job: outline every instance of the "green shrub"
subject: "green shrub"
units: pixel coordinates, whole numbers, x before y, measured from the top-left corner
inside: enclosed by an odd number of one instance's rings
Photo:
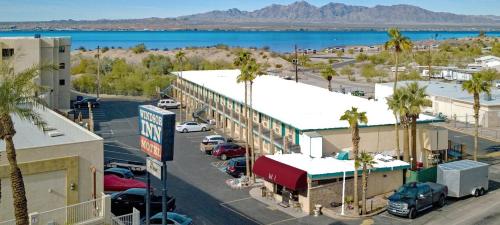
[[[142,44],[139,44],[131,48],[132,51],[136,54],[138,54],[143,53],[147,51],[147,47],[146,46],[144,43],[140,43]]]

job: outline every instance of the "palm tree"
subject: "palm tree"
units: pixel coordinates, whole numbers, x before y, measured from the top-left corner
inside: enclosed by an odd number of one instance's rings
[[[386,42],[384,46],[385,50],[393,49],[395,56],[395,78],[393,86],[393,91],[395,91],[397,87],[398,77],[399,55],[406,51],[411,51],[413,45],[409,38],[403,36],[397,28],[389,28],[388,33],[390,40]],[[399,134],[398,121],[398,117],[396,112],[394,112],[394,116],[396,121],[394,126],[396,135],[395,134],[395,139],[396,151],[399,152]]]
[[[326,80],[328,81],[328,90],[332,92],[331,81],[333,77],[333,76],[337,76],[337,72],[329,65],[328,66],[324,68],[321,72],[321,76]]]
[[[248,141],[249,143],[249,137],[248,126],[249,122],[248,117],[249,117],[247,112],[248,112],[248,77],[247,71],[245,71],[245,67],[248,62],[250,61],[251,57],[251,53],[247,51],[241,51],[237,57],[235,58],[233,63],[235,66],[240,67],[240,74],[237,78],[237,82],[239,83],[243,82],[244,84],[245,91],[244,106],[244,114],[247,119],[246,120],[247,127],[246,132],[247,134],[245,143],[246,155],[245,153],[246,161],[246,165],[250,165],[250,161],[249,146]],[[250,176],[250,166],[246,166],[246,177]],[[242,124],[239,125],[242,126]]]
[[[419,116],[422,111],[423,107],[427,107],[432,106],[432,101],[426,97],[429,97],[426,93],[426,87],[420,87],[417,82],[412,82],[405,87],[402,91],[406,92],[408,108],[408,113],[411,123],[411,151],[412,159],[411,161],[412,169],[416,169],[417,163],[416,151],[417,133],[417,120]]]
[[[29,224],[27,202],[25,188],[22,174],[17,162],[16,151],[13,139],[16,132],[12,118],[14,114],[24,120],[31,121],[40,128],[44,128],[45,124],[39,114],[34,111],[34,108],[44,108],[43,100],[36,96],[36,93],[42,93],[43,89],[33,81],[44,67],[34,66],[20,72],[15,72],[9,61],[4,61],[0,63],[0,137],[5,143],[5,147],[10,170],[11,187],[13,196],[13,202],[14,212],[16,220],[16,224],[21,225]]]
[[[405,92],[403,88],[397,88],[394,94],[387,98],[387,102],[389,109],[396,113],[398,117],[396,120],[398,120],[398,118],[403,129],[403,160],[410,163],[409,150],[409,127],[408,104],[408,97]],[[396,155],[397,159],[400,159],[401,155],[399,148],[396,148]]]
[[[354,157],[354,165],[356,165],[358,161],[359,143],[360,139],[359,132],[359,123],[367,124],[368,120],[366,116],[366,112],[358,112],[358,110],[355,106],[350,110],[346,110],[344,114],[340,117],[340,121],[341,120],[347,121],[350,127],[352,135],[352,146]],[[359,209],[358,186],[358,170],[355,166],[354,173],[354,199],[353,197],[354,203],[354,209],[356,213],[359,213]]]
[[[181,50],[176,53],[175,57],[177,61],[177,62],[180,66],[180,76],[182,79],[182,74],[184,66],[184,62],[187,60],[186,55],[184,51]],[[183,99],[182,93],[183,89],[181,85],[181,93],[179,111],[179,118],[182,122],[182,117]],[[186,113],[186,120],[187,118],[187,111]]]
[[[362,215],[363,215],[367,214],[366,203],[367,183],[368,176],[367,169],[373,167],[374,163],[375,165],[376,163],[374,160],[373,156],[363,151],[360,155],[358,162],[357,160],[356,168],[358,168],[362,165]]]
[[[474,112],[475,125],[474,144],[474,154],[473,156],[475,161],[477,161],[478,146],[479,126],[479,121],[480,99],[480,94],[483,93],[490,94],[491,90],[491,83],[485,77],[484,73],[479,72],[474,74],[473,74],[471,79],[466,81],[462,85],[462,89],[473,95],[474,102],[473,106]]]

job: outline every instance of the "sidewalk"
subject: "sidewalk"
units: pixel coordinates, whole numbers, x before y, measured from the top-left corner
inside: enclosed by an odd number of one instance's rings
[[[468,124],[457,122],[440,122],[431,124],[437,126],[441,127],[454,131],[469,135],[474,136],[475,129],[473,124]],[[485,128],[479,127],[479,137],[488,140],[495,142],[499,142],[500,144],[500,127],[490,128]]]
[[[249,192],[250,196],[255,199],[267,205],[269,209],[274,210],[278,210],[283,212],[295,218],[300,218],[308,216],[309,215],[301,210],[295,209],[291,207],[286,208],[279,206],[277,202],[275,200],[271,200],[261,196],[261,189],[257,187],[258,188],[252,188]]]

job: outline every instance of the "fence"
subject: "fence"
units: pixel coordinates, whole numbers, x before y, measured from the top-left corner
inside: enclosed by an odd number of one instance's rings
[[[63,207],[39,213],[37,212],[30,213],[30,225],[57,224],[77,224],[85,222],[96,221],[104,219],[104,214],[109,212],[105,212],[104,207],[104,201],[110,196],[104,196],[104,197],[97,199],[65,207]],[[16,224],[15,220],[6,221],[0,222],[0,225],[14,225]]]
[[[409,176],[407,176],[406,183],[413,182],[436,182],[437,171],[437,167],[432,167],[418,171],[408,171],[409,175],[408,173]]]
[[[140,213],[137,209],[133,208],[133,212],[132,213],[120,216],[116,216],[112,215],[111,220],[111,225],[139,225],[140,223]]]

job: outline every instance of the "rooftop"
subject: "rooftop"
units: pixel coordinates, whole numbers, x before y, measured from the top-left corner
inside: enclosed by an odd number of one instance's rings
[[[489,166],[490,165],[485,163],[469,160],[459,160],[461,161],[456,161],[442,164],[438,165],[439,168],[443,170],[464,170],[481,167]]]
[[[437,96],[454,99],[455,100],[471,103],[473,103],[473,96],[467,92],[462,90],[462,84],[455,83],[451,83],[436,81],[418,81],[420,86],[427,86],[427,94],[431,96]],[[500,90],[493,86],[491,89],[491,94],[492,100],[488,101],[484,99],[484,94],[481,96],[480,101],[481,105],[488,106],[493,106],[500,105]],[[416,81],[398,81],[398,87],[403,87],[410,83]],[[379,85],[392,88],[394,83],[380,83]]]
[[[24,120],[13,114],[13,120],[16,133],[14,137],[15,148],[20,149],[35,148],[83,142],[102,140],[102,138],[88,131],[87,130],[66,118],[49,109],[35,109],[47,124],[47,128],[45,133],[31,122]],[[0,140],[0,151],[5,151],[5,143]]]
[[[253,83],[253,108],[261,113],[271,117],[302,131],[308,131],[328,129],[344,128],[348,128],[348,123],[339,119],[344,112],[352,107],[357,107],[359,111],[367,112],[368,122],[367,126],[374,126],[395,124],[395,120],[392,112],[388,109],[386,104],[363,98],[335,92],[330,92],[326,89],[310,85],[287,80],[274,76],[264,75],[266,76],[259,76]],[[240,70],[215,70],[211,71],[186,71],[182,72],[182,77],[187,80],[201,86],[234,100],[240,103],[244,103],[244,84],[236,82],[236,77],[240,74]],[[430,116],[422,115],[419,120],[421,122],[432,122],[439,119]],[[175,72],[180,76],[181,72]]]
[[[266,157],[279,162],[307,172],[309,177],[315,179],[344,176],[343,175],[345,171],[347,175],[352,175],[354,172],[354,160],[340,160],[333,157],[316,158],[312,158],[307,155],[299,153],[294,153],[290,154],[283,154],[267,155]],[[403,161],[397,160],[391,160],[393,159],[379,154],[374,156],[374,161],[376,162],[370,170],[373,171],[386,171],[404,169],[409,168],[409,164]]]

